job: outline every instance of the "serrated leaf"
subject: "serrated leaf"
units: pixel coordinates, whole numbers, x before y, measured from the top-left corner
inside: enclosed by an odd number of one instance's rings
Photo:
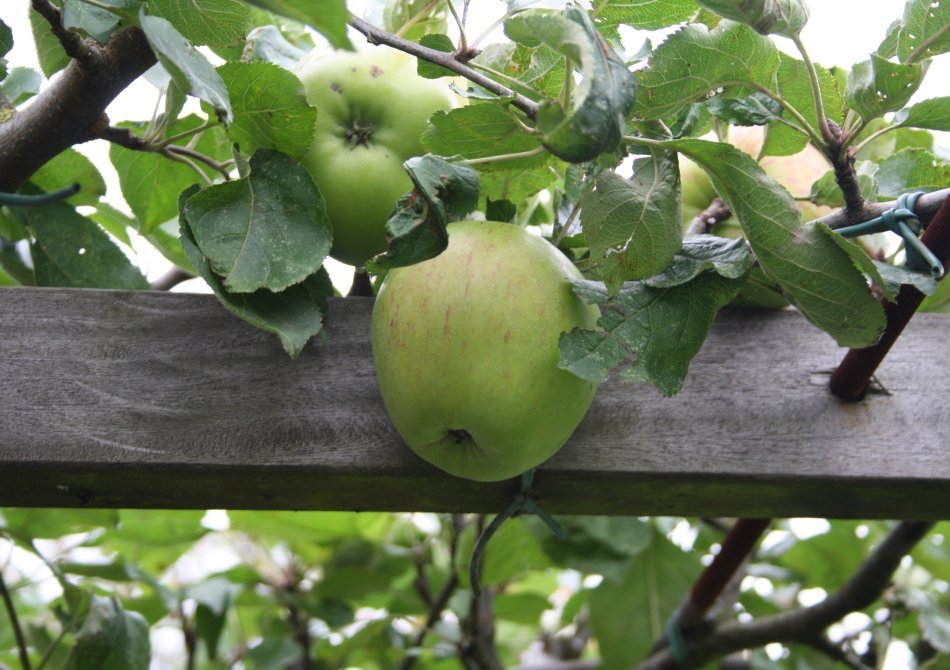
[[[120,19],[116,14],[103,8],[90,4],[82,0],[62,0],[62,13],[63,24],[66,29],[75,29],[86,33],[101,44],[105,44],[119,23]]]
[[[710,271],[728,279],[743,279],[752,268],[755,260],[744,239],[740,238],[724,238],[711,235],[689,235],[683,241],[683,246],[677,253],[672,263],[662,272],[645,280],[646,285],[659,288],[676,286],[690,281],[701,273]]]
[[[525,132],[510,113],[493,104],[473,104],[468,106],[446,111],[438,111],[430,117],[429,124],[422,138],[423,145],[427,151],[442,156],[461,156],[468,159],[526,152],[541,147],[537,136]],[[542,164],[548,160],[544,155],[534,157],[483,164],[478,167],[483,170],[509,169]]]
[[[220,276],[224,287],[231,293],[251,293],[260,289],[281,291],[316,273],[329,253],[332,239],[332,228],[326,213],[323,198],[306,168],[284,155],[273,151],[261,149],[250,160],[251,174],[246,178],[205,188],[188,199],[182,210],[196,244],[214,272]]]
[[[237,294],[228,292],[219,277],[214,273],[196,245],[186,219],[181,217],[181,243],[189,260],[199,275],[207,282],[223,305],[230,311],[254,326],[277,335],[288,354],[293,358],[297,358],[310,338],[321,330],[328,297],[333,295],[333,287],[328,274],[323,268],[300,283],[278,293],[262,289],[252,293]]]
[[[934,296],[937,290],[938,283],[930,273],[917,272],[904,267],[878,261],[873,261],[882,282],[881,287],[885,295],[889,296],[892,301],[902,285],[911,285],[926,296]]]
[[[177,217],[177,197],[185,189],[201,180],[198,174],[188,166],[169,159],[155,152],[135,151],[113,143],[109,148],[110,158],[118,173],[122,195],[139,221],[139,233],[148,236],[162,223]],[[226,158],[221,152],[224,144],[220,140],[224,136],[221,128],[213,128],[202,133],[195,149],[218,160]],[[201,119],[193,114],[171,124],[167,131],[171,135],[194,130],[204,123]],[[120,126],[142,132],[146,124],[120,123]]]
[[[313,137],[317,110],[308,104],[303,84],[298,77],[278,65],[260,62],[254,63],[232,62],[217,68],[227,88],[232,104],[234,119],[228,130],[229,137],[240,146],[241,151],[249,155],[260,149],[275,149],[296,159],[302,156],[309,150]]]
[[[456,77],[456,73],[440,65],[435,64],[420,58],[417,62],[417,72],[421,77],[429,79],[435,79],[443,77]],[[426,34],[420,38],[420,44],[425,47],[444,52],[451,53],[455,51],[455,46],[450,37],[443,34]]]
[[[697,12],[698,6],[695,0],[654,0],[650,2],[638,2],[628,1],[601,3],[595,14],[598,26],[607,37],[617,34],[617,25],[627,25],[643,30],[656,30],[684,22]]]
[[[118,598],[93,595],[87,616],[76,636],[76,640],[65,665],[65,670],[124,670],[146,668],[150,660],[149,626],[139,613],[124,610]]]
[[[895,111],[904,107],[919,87],[926,70],[926,65],[921,63],[903,64],[891,62],[876,54],[872,54],[869,60],[854,64],[845,91],[845,97],[849,105],[867,122],[888,112]]]
[[[15,213],[32,234],[31,250],[37,286],[43,286],[130,289],[148,289],[149,285],[140,272],[125,255],[94,222],[79,214],[69,205],[59,203],[37,208],[22,208]]]
[[[876,264],[861,245],[837,233],[825,224],[818,223],[815,228],[829,237],[845,252],[859,271],[866,275],[876,285],[881,288],[885,298],[891,301],[895,300],[896,294],[890,291],[890,287],[882,277]]]
[[[908,0],[905,6],[902,27],[898,37],[897,54],[902,63],[920,62],[928,58],[950,51],[950,3],[931,0]]]
[[[925,149],[915,148],[906,148],[879,161],[876,175],[880,193],[883,197],[894,198],[905,193],[916,191],[934,191],[950,186],[950,164]]]
[[[607,670],[618,670],[631,667],[647,656],[651,647],[664,634],[665,626],[685,597],[702,568],[697,554],[685,552],[673,544],[654,529],[651,543],[637,555],[620,581],[606,580],[592,592],[590,600],[590,623],[602,656],[601,667]]]
[[[231,122],[232,112],[226,87],[220,76],[207,59],[166,19],[155,16],[149,16],[142,13],[140,17],[140,25],[159,61],[171,75],[181,89],[208,103],[227,124]]]
[[[926,99],[908,108],[898,112],[896,120],[900,125],[933,130],[950,131],[950,96]]]
[[[677,113],[691,103],[701,99],[723,87],[743,87],[750,84],[770,86],[779,64],[778,51],[772,42],[747,26],[729,21],[724,21],[711,31],[703,26],[689,25],[676,32],[655,50],[647,68],[638,72],[641,88],[633,111],[635,115],[648,120],[663,118]]]
[[[539,40],[570,59],[581,69],[582,82],[574,92],[570,110],[563,109],[559,103],[548,100],[543,101],[538,112],[538,128],[542,134],[542,143],[552,154],[568,162],[579,163],[594,159],[602,153],[613,150],[619,145],[626,127],[626,117],[635,103],[637,86],[635,77],[598,31],[588,14],[578,6],[570,5],[564,12],[564,18],[546,14],[536,14],[533,27]]]
[[[669,146],[685,154],[703,167],[710,176],[716,189],[736,215],[764,271],[781,286],[786,296],[814,324],[834,337],[841,346],[866,347],[876,342],[885,325],[883,310],[870,293],[863,275],[855,269],[847,255],[834,241],[814,227],[802,223],[800,211],[786,190],[765,174],[752,158],[730,145],[702,140],[687,139],[668,142]]]
[[[353,49],[347,35],[347,29],[349,14],[346,5],[346,0],[248,0],[249,4],[311,26],[328,40],[333,47],[340,49]]]
[[[603,261],[603,277],[611,293],[616,293],[624,281],[644,278],[658,273],[669,265],[682,243],[682,229],[678,194],[679,176],[677,158],[667,152],[656,151],[649,157],[636,159],[633,164],[633,174],[630,181],[610,171],[601,173],[596,179],[594,189],[582,199],[582,224],[595,261]]]
[[[149,14],[166,19],[191,43],[221,48],[238,47],[243,43],[247,32],[251,27],[251,12],[248,5],[238,0],[202,0],[198,2],[191,0],[146,0]]]
[[[530,46],[513,42],[506,43],[489,45],[474,61],[479,64],[504,73],[512,78],[510,84],[515,91],[533,99],[546,97],[557,98],[565,82],[565,60],[561,54],[543,43]],[[519,17],[514,17],[505,24],[507,33],[510,23],[512,29],[517,31]],[[486,93],[486,100],[497,102],[497,95]],[[531,30],[526,30],[529,36]]]
[[[576,329],[560,336],[559,345],[561,355],[559,366],[584,379],[602,383],[611,370],[623,366],[620,374],[633,381],[650,381],[666,396],[674,395],[682,388],[690,362],[702,345],[720,308],[729,303],[741,290],[742,282],[726,278],[712,272],[704,272],[686,283],[670,287],[651,287],[647,281],[630,282],[624,285],[615,298],[610,296],[605,285],[598,282],[572,280],[575,292],[587,303],[600,305],[602,313],[597,331]]]
[[[760,92],[756,92],[746,98],[732,99],[715,97],[708,100],[705,105],[713,116],[731,125],[747,126],[758,125],[764,125],[781,117],[783,109],[781,105],[772,98]]]
[[[24,67],[14,67],[9,72],[0,86],[0,90],[10,103],[15,106],[35,95],[39,92],[43,79],[42,74],[32,68]]]
[[[45,192],[52,192],[77,182],[80,186],[80,191],[66,200],[74,206],[87,205],[95,205],[106,192],[106,184],[99,171],[91,160],[73,148],[69,148],[45,164],[30,177],[30,182]]]
[[[876,53],[885,58],[890,59],[897,56],[899,34],[902,27],[902,23],[901,19],[896,19],[890,23],[885,32],[885,37],[874,53]]]
[[[453,164],[429,153],[424,156],[411,158],[404,165],[414,185],[413,191],[401,198],[386,225],[389,246],[387,251],[372,258],[366,267],[376,275],[393,268],[414,264],[434,257],[444,250],[448,245],[447,223],[461,219],[476,208],[479,195],[478,175],[471,167]]]
[[[71,59],[65,52],[59,40],[52,32],[49,24],[41,14],[31,7],[29,13],[29,17],[40,67],[44,75],[48,78],[68,65]]]
[[[699,4],[726,18],[747,24],[763,35],[776,34],[791,38],[798,36],[807,22],[809,15],[808,9],[802,0],[696,0]]]

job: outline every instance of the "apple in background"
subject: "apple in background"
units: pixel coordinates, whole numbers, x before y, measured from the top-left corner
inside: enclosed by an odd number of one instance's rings
[[[596,307],[584,304],[573,292],[568,279],[582,277],[572,263],[545,240],[513,224],[469,221],[449,224],[449,247],[435,259],[390,271],[380,287],[372,316],[372,344],[378,383],[388,414],[407,445],[424,459],[454,475],[480,481],[494,481],[512,478],[542,463],[560,449],[586,414],[597,386],[559,368],[559,334],[577,327],[594,328],[600,312]]]
[[[308,102],[318,109],[314,138],[310,149],[302,160],[325,198],[327,212],[333,227],[332,258],[351,265],[360,265],[387,248],[385,225],[399,198],[412,189],[412,183],[403,166],[404,160],[423,153],[421,140],[431,113],[453,107],[454,97],[444,81],[421,78],[416,72],[416,59],[389,47],[367,47],[357,52],[328,51],[318,48],[302,59],[296,72],[305,86]]]
[[[794,196],[806,196],[810,193],[812,184],[833,168],[817,148],[809,144],[801,152],[787,156],[765,156],[758,162],[763,170],[787,189]],[[698,165],[680,155],[680,169],[682,188],[682,213],[684,227],[688,227],[692,220],[705,209],[717,194],[705,172]],[[750,155],[756,156],[761,148],[764,140],[764,128],[760,126],[730,127],[728,140],[736,147]],[[835,209],[825,206],[821,206],[808,202],[798,201],[799,207],[805,222],[831,213]],[[726,221],[712,232],[727,237],[736,237],[742,233],[737,221]]]

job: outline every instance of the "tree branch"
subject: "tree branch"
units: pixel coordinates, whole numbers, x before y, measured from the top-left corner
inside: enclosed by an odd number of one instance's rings
[[[427,61],[444,67],[460,75],[491,92],[503,98],[511,98],[514,106],[520,109],[532,119],[536,118],[538,104],[524,96],[480,73],[467,65],[454,53],[440,51],[417,44],[391,34],[356,16],[351,14],[350,25],[364,35],[371,44],[384,44]],[[465,54],[465,58],[470,58],[471,54]]]
[[[143,32],[136,27],[114,33],[107,44],[101,48],[101,61],[94,71],[74,59],[54,82],[27,106],[15,112],[7,122],[0,124],[0,191],[15,192],[45,163],[71,146],[98,138],[102,127],[108,123],[103,112],[113,99],[156,61]]]
[[[732,211],[722,198],[717,196],[712,201],[707,208],[694,218],[690,224],[687,231],[688,234],[709,234],[716,224],[727,219],[732,215]]]
[[[3,601],[9,618],[11,623],[19,652],[20,662],[23,670],[30,670],[31,666],[28,652],[28,648],[22,631],[13,601],[2,575],[2,571],[0,571],[0,597]]]
[[[49,0],[32,0],[32,8],[43,16],[49,24],[52,32],[60,42],[68,56],[77,61],[82,67],[90,72],[95,72],[102,66],[103,56],[101,47],[95,41],[83,39],[79,33],[66,29],[63,23],[61,10]]]
[[[747,624],[728,622],[685,634],[691,667],[698,667],[712,659],[745,649],[760,647],[773,642],[812,644],[821,637],[825,629],[849,613],[866,608],[879,598],[890,582],[892,575],[902,560],[933,527],[933,522],[907,522],[898,524],[841,588],[816,605],[762,618]],[[639,665],[636,670],[676,670],[682,667],[674,659],[669,649],[663,649]]]
[[[928,224],[943,203],[950,195],[950,187],[941,190],[925,194],[918,199],[915,211],[922,223]],[[812,223],[821,223],[835,229],[851,225],[852,221],[849,220],[844,210],[839,210],[814,220]],[[887,211],[893,209],[897,206],[897,201],[887,201],[889,202],[871,203],[865,205],[864,214],[861,221],[871,220],[880,216]]]

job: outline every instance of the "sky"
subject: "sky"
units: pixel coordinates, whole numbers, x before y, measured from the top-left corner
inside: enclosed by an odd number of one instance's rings
[[[847,66],[867,58],[883,39],[888,25],[903,13],[904,0],[837,0],[820,2],[813,0],[809,3],[810,19],[801,36],[812,59],[825,66],[838,65]],[[15,41],[13,49],[7,57],[11,64],[38,68],[35,50],[31,40],[16,40],[20,35],[30,35],[28,16],[29,0],[1,0],[0,5],[0,18],[13,29]],[[106,111],[113,123],[123,120],[146,120],[151,118],[158,93],[150,84],[141,79],[121,93]],[[950,80],[950,55],[935,60],[914,101],[948,94],[947,84]],[[111,198],[118,197],[118,178],[108,160],[108,144],[104,141],[95,141],[76,147],[96,162],[106,179]],[[504,11],[504,3],[499,0],[477,0],[469,10],[470,33],[477,34]],[[141,246],[138,261],[152,281],[163,274],[171,267],[163,258]],[[330,260],[328,266],[337,288],[345,293],[349,286],[350,270]],[[354,12],[361,13],[374,5],[370,0],[350,0],[349,5]],[[789,39],[775,38],[779,48],[798,55]],[[200,281],[185,283],[183,290],[201,290]],[[942,147],[950,149],[950,140],[945,133],[938,141]],[[117,206],[128,211],[123,202],[115,202]],[[198,111],[197,103],[185,111]],[[643,39],[632,36],[638,45]],[[845,31],[838,32],[842,26],[849,26]]]

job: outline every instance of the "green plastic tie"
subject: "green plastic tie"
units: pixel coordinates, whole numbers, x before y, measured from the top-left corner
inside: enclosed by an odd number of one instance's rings
[[[688,663],[688,653],[684,636],[679,622],[678,611],[668,621],[665,631],[671,654],[676,663],[685,667]]]
[[[899,235],[905,242],[906,265],[909,269],[920,272],[929,272],[934,279],[940,279],[945,273],[944,266],[931,250],[923,244],[919,237],[925,227],[914,212],[917,200],[924,192],[915,192],[901,195],[898,199],[895,207],[887,211],[881,216],[865,222],[841,228],[836,231],[844,237],[849,238],[861,235],[889,232]]]
[[[489,541],[507,519],[523,514],[535,514],[543,521],[559,540],[566,540],[566,533],[553,517],[548,514],[537,502],[531,489],[536,471],[533,469],[521,474],[521,489],[504,511],[497,515],[483,531],[477,540],[473,548],[469,573],[473,597],[478,598],[481,594],[481,582],[482,562],[485,550]]]
[[[28,195],[24,194],[0,192],[0,206],[5,205],[19,207],[37,207],[52,204],[66,199],[79,192],[81,184],[76,183],[51,193],[44,193],[36,195]]]

